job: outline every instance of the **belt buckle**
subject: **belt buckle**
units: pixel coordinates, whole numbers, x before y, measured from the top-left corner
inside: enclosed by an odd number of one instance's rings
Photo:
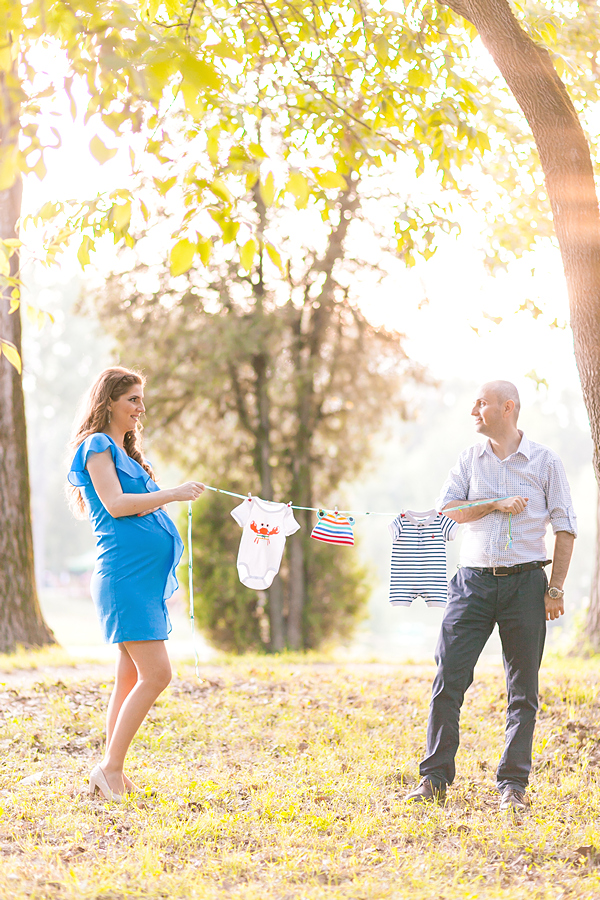
[[[505,568],[507,567],[503,566],[494,566],[493,569],[493,575],[499,577],[507,577],[509,573],[505,572],[497,572],[496,569]]]

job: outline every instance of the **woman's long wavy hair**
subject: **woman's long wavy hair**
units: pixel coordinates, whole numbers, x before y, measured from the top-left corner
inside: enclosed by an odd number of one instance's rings
[[[116,401],[135,384],[145,385],[145,378],[141,373],[119,366],[109,368],[101,372],[82,402],[81,408],[76,418],[70,442],[71,458],[83,441],[92,434],[103,432],[109,424],[109,401]],[[139,422],[134,430],[125,433],[124,448],[130,457],[140,464],[152,479],[156,480],[152,468],[142,456],[142,426]],[[70,505],[76,517],[81,518],[86,516],[85,505],[79,488],[70,485]]]

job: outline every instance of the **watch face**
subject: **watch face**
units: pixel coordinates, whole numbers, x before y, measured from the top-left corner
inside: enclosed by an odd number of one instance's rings
[[[550,588],[548,592],[549,596],[553,599],[557,599],[561,597],[563,593],[558,589],[553,587],[551,588]]]

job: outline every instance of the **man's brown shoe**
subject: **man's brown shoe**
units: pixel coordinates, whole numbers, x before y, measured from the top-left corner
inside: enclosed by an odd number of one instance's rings
[[[426,777],[421,779],[419,786],[405,796],[405,802],[444,802],[446,795],[446,785],[442,783],[438,788]]]
[[[530,802],[525,792],[512,787],[506,787],[502,793],[500,804],[500,811],[509,810],[524,811],[530,806]]]

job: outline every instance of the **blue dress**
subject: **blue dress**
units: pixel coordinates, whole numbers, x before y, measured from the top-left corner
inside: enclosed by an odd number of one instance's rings
[[[69,482],[80,489],[96,539],[98,556],[91,582],[91,591],[106,641],[110,643],[166,639],[172,628],[165,602],[178,587],[175,571],[183,551],[183,544],[173,521],[163,510],[140,516],[134,515],[115,518],[109,514],[95,491],[86,466],[89,455],[109,449],[124,493],[149,493],[160,489],[148,473],[106,434],[96,433],[85,439],[75,454],[68,477]]]

